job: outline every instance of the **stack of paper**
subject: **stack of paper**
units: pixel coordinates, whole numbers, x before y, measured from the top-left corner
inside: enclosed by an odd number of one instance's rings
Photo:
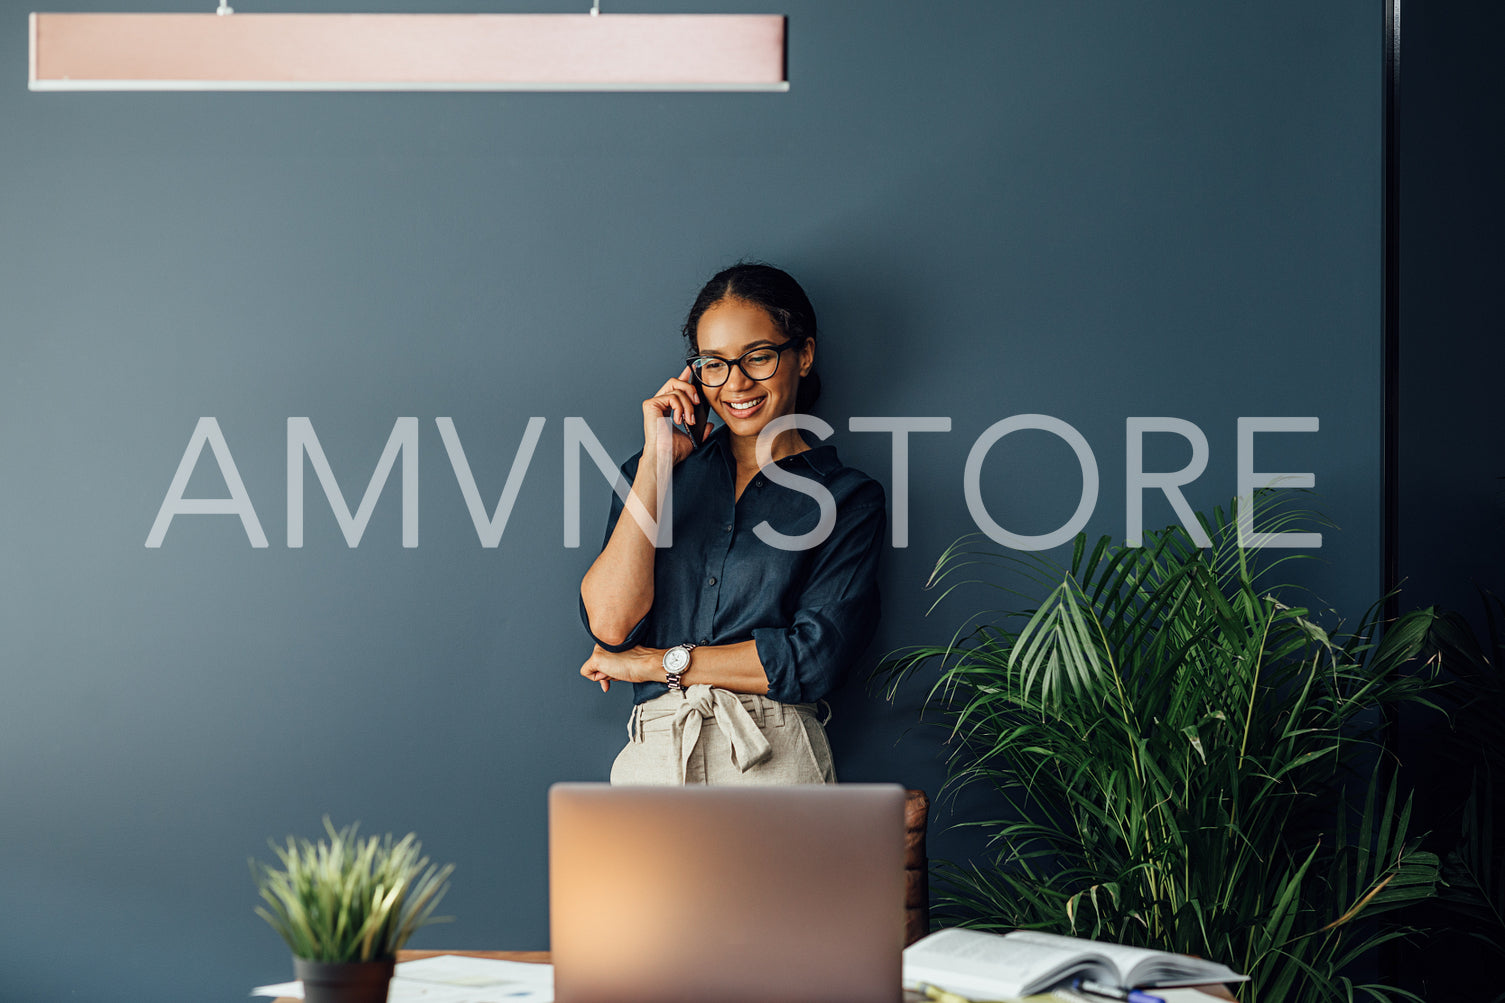
[[[452,955],[442,955],[398,964],[389,990],[388,1003],[553,1003],[553,970],[551,965]],[[303,998],[302,985],[297,981],[254,988],[252,996]]]

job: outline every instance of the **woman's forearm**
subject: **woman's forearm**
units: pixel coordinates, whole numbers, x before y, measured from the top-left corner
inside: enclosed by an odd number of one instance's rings
[[[696,647],[691,653],[691,664],[682,677],[682,684],[686,687],[699,684],[707,684],[735,692],[757,694],[766,694],[769,688],[769,681],[757,652],[756,640],[750,640],[731,644]]]
[[[654,596],[654,567],[656,552],[653,541],[628,508],[624,508],[605,547],[582,579],[581,593],[593,635],[606,643],[619,644],[625,641],[630,631],[650,610]],[[658,481],[651,464],[641,463],[630,493],[641,502],[652,520],[658,519]]]
[[[682,674],[682,686],[705,684],[740,693],[766,694],[769,687],[768,678],[757,652],[756,640],[750,640],[725,645],[701,646],[692,649],[690,667]],[[580,670],[582,675],[608,688],[611,681],[640,682],[665,682],[666,676],[662,664],[664,649],[639,646],[620,652],[610,652],[598,646]]]

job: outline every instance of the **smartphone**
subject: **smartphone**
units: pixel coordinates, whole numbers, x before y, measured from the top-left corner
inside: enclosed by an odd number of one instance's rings
[[[679,431],[688,436],[694,449],[699,448],[706,433],[706,425],[709,418],[710,408],[697,375],[692,371],[690,382],[696,386],[700,399],[693,409],[694,425],[687,427],[676,423],[675,428]]]

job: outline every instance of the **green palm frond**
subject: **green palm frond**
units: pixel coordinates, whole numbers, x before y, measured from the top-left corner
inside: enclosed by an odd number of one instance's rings
[[[1343,981],[1342,970],[1397,933],[1369,918],[1433,894],[1439,865],[1409,830],[1410,810],[1381,747],[1382,710],[1400,703],[1428,703],[1434,680],[1429,670],[1409,671],[1434,642],[1435,613],[1425,609],[1382,624],[1377,604],[1351,633],[1330,632],[1273,574],[1299,554],[1268,555],[1241,547],[1235,511],[1197,517],[1212,546],[1201,549],[1181,526],[1147,535],[1135,549],[1078,537],[1064,565],[1038,553],[997,552],[977,537],[963,538],[943,554],[929,583],[950,603],[979,583],[1010,599],[1005,608],[976,611],[947,643],[896,651],[879,668],[891,695],[904,680],[934,671],[926,706],[950,732],[952,750],[945,793],[976,787],[996,798],[993,817],[972,822],[987,834],[987,860],[937,868],[938,906],[970,926],[1039,928],[1218,958],[1251,974],[1254,998],[1300,1001],[1407,998],[1398,990]],[[1287,509],[1257,513],[1260,532],[1286,532],[1314,521],[1308,513]]]
[[[1457,828],[1453,839],[1443,845],[1441,904],[1445,926],[1470,938],[1481,973],[1505,965],[1505,844],[1498,839],[1499,826],[1505,822],[1505,748],[1499,741],[1500,720],[1505,714],[1505,600],[1481,587],[1484,635],[1481,640],[1462,613],[1451,613],[1429,652],[1455,682],[1447,695],[1449,732],[1439,749],[1441,760],[1469,781],[1463,801],[1456,814]],[[1505,992],[1498,992],[1492,1003],[1505,1002]]]

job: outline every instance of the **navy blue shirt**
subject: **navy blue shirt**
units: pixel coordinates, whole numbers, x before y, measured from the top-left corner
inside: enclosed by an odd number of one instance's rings
[[[667,648],[683,643],[721,645],[753,640],[769,681],[769,698],[786,703],[814,702],[838,687],[873,635],[878,616],[877,562],[887,526],[883,486],[862,473],[842,465],[833,445],[822,444],[778,461],[781,470],[823,486],[835,500],[835,526],[823,542],[803,550],[783,550],[762,540],[753,529],[763,523],[786,537],[799,537],[817,528],[821,513],[817,498],[771,479],[765,468],[749,482],[739,500],[735,494],[735,464],[723,425],[698,449],[674,468],[672,485],[672,545],[655,552],[653,607],[620,645],[596,642],[609,651],[623,651],[638,645]],[[641,703],[667,692],[664,682],[634,683],[634,703]],[[625,505],[614,492],[603,544],[609,539]],[[640,452],[621,466],[629,484],[635,477]],[[589,632],[589,618],[581,599],[581,618]],[[693,654],[686,684],[693,684]]]

